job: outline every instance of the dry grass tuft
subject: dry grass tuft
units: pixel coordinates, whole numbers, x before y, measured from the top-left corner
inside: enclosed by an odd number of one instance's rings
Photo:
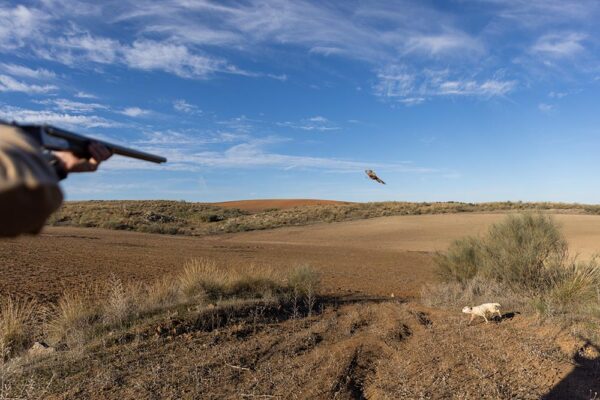
[[[186,264],[178,280],[181,292],[189,299],[200,297],[212,302],[233,298],[248,299],[258,299],[276,297],[281,288],[279,275],[273,268],[253,265],[246,268],[229,268],[218,266],[215,262],[205,259],[193,259]]]
[[[126,329],[145,319],[174,307],[196,305],[198,310],[209,303],[227,309],[226,313],[234,313],[253,305],[269,303],[289,306],[292,297],[301,302],[310,315],[315,303],[319,277],[307,266],[292,270],[286,280],[286,274],[271,267],[251,265],[244,268],[220,266],[207,258],[188,261],[179,275],[163,278],[148,286],[131,283],[127,284],[113,274],[104,285],[84,293],[65,292],[56,304],[44,315],[39,315],[37,321],[44,329],[35,326],[34,313],[38,309],[36,302],[7,299],[0,306],[0,349],[3,360],[12,357],[30,344],[34,336],[33,332],[40,332],[42,340],[61,350],[84,350],[89,343],[116,329]]]
[[[0,360],[5,360],[17,354],[27,347],[31,343],[33,336],[33,327],[37,304],[34,300],[16,299],[12,297],[7,297],[0,304]]]
[[[143,308],[146,311],[153,311],[155,310],[169,307],[177,303],[180,299],[180,289],[177,283],[171,276],[167,277],[162,277],[151,284],[146,286],[144,291]]]
[[[80,294],[65,292],[51,311],[51,316],[46,328],[49,342],[55,345],[61,344],[72,349],[80,347],[85,343],[92,329],[93,324],[99,319],[99,312],[92,302]]]

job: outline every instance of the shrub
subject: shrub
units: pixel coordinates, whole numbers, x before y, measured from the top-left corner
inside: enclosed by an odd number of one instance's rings
[[[468,237],[454,241],[446,253],[437,255],[435,259],[438,274],[446,281],[456,281],[464,284],[478,274],[513,287],[517,286],[523,289],[538,290],[547,288],[555,271],[568,261],[568,249],[566,241],[551,217],[540,214],[509,215],[503,222],[492,225],[486,235],[480,238]]]
[[[435,257],[435,262],[437,265],[437,271],[441,278],[446,281],[456,281],[463,284],[475,276],[481,261],[482,245],[479,239],[472,237],[467,237],[452,242],[448,250],[445,254],[437,253]]]
[[[527,303],[541,315],[590,315],[597,312],[600,301],[600,270],[596,259],[583,263],[569,258],[567,243],[557,226],[550,217],[540,214],[509,215],[503,222],[492,225],[486,235],[480,238],[469,237],[453,242],[445,254],[440,254],[435,258],[438,273],[447,282],[440,285],[426,285],[422,291],[422,300],[431,305],[486,302],[491,300],[514,305],[522,305]]]
[[[549,275],[553,274],[557,267],[564,265],[568,258],[568,244],[551,217],[540,214],[524,214],[522,215],[510,215],[503,222],[492,225],[487,235],[483,240],[482,251],[482,271],[484,275],[500,282],[504,282],[511,286],[520,286],[524,288],[536,290],[545,289],[550,282]]]

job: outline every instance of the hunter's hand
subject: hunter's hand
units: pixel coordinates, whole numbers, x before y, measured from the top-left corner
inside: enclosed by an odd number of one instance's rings
[[[112,152],[100,143],[94,142],[89,145],[88,149],[92,157],[89,159],[81,158],[68,151],[55,151],[54,154],[61,162],[63,167],[67,173],[76,172],[92,172],[97,170],[99,164],[112,156]]]

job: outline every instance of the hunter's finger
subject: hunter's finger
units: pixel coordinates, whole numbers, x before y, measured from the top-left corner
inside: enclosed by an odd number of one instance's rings
[[[100,154],[102,158],[100,159],[103,161],[111,157],[112,155],[112,151],[107,148],[107,147],[103,145],[98,143],[98,145],[97,147]]]
[[[106,147],[99,143],[95,142],[89,145],[88,149],[89,149],[90,153],[94,159],[100,162],[105,160],[109,158],[112,154],[111,153]]]
[[[96,171],[100,163],[95,157],[86,162],[85,163],[87,171],[94,172],[92,171]]]

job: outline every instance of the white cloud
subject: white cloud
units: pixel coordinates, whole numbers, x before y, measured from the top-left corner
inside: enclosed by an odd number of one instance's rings
[[[554,111],[556,107],[555,106],[555,105],[543,103],[538,104],[538,110],[544,113],[550,113]]]
[[[80,91],[75,94],[75,97],[83,99],[97,99],[98,97],[92,94],[87,93],[82,91]]]
[[[54,79],[57,75],[53,72],[43,68],[35,69],[29,68],[24,66],[13,64],[0,63],[0,69],[10,75],[19,77],[32,79],[45,80]]]
[[[45,110],[32,110],[9,106],[0,106],[0,119],[15,121],[21,123],[44,123],[56,125],[60,127],[71,127],[75,129],[86,128],[111,127],[119,126],[116,122],[108,120],[104,118],[92,115],[76,115]]]
[[[286,127],[308,131],[321,131],[319,132],[339,130],[341,128],[326,118],[322,116],[315,116],[305,119],[303,119],[298,122],[293,122],[289,121],[276,123],[277,125],[282,127]]]
[[[460,50],[463,58],[464,56],[464,50],[475,52],[482,52],[484,47],[480,41],[462,32],[449,32],[438,34],[417,34],[407,39],[406,52],[423,52],[430,55],[439,55],[443,54],[447,55]]]
[[[266,151],[265,147],[280,140],[279,138],[262,138],[235,145],[221,152],[213,151],[206,151],[190,153],[182,149],[171,149],[163,152],[170,162],[178,163],[181,169],[186,165],[191,169],[196,170],[200,167],[241,168],[245,167],[290,169],[297,168],[318,169],[324,171],[360,171],[366,168],[384,168],[395,171],[420,174],[438,172],[433,169],[409,166],[404,163],[396,164],[385,164],[377,162],[365,162],[332,158],[304,156],[290,155],[270,152]],[[146,148],[147,151],[161,151],[161,149]]]
[[[191,54],[186,46],[159,42],[147,40],[135,41],[131,47],[125,48],[123,50],[125,61],[128,66],[132,68],[147,70],[161,70],[172,73],[185,78],[203,78],[217,71],[226,71],[228,66],[224,61],[204,55]],[[237,71],[231,70],[227,72],[237,73]]]
[[[478,82],[473,80],[458,80],[442,82],[437,88],[433,88],[435,94],[440,95],[478,96],[502,96],[513,90],[516,84],[516,81],[506,81],[491,79],[489,79],[482,82]]]
[[[565,92],[559,92],[551,91],[548,95],[548,97],[555,99],[560,99],[567,96],[569,94]]]
[[[128,107],[118,113],[131,117],[140,117],[148,114],[151,112],[148,110],[142,109],[138,107]]]
[[[18,81],[11,77],[6,75],[0,74],[0,92],[21,92],[31,94],[38,94],[47,93],[58,89],[53,85],[41,85],[29,84],[22,82]]]
[[[406,68],[402,66],[392,65],[387,67],[383,70],[377,73],[378,82],[375,86],[375,92],[378,96],[390,98],[404,98],[411,97],[413,92],[415,91],[415,83],[416,77],[414,74],[407,72]]]
[[[154,131],[144,133],[144,139],[138,140],[136,143],[148,145],[163,146],[172,147],[178,145],[185,145],[186,148],[190,149],[190,146],[201,146],[209,144],[229,143],[248,138],[244,135],[240,135],[224,132],[219,132],[215,134],[208,134],[200,132],[185,132],[170,130],[164,131]]]
[[[94,36],[87,32],[82,34],[78,33],[59,37],[47,44],[41,46],[37,46],[35,50],[37,55],[41,57],[68,65],[77,65],[81,60],[104,64],[114,64],[120,57],[121,45],[119,41],[108,38]]]
[[[47,22],[49,18],[46,14],[34,8],[30,8],[20,5],[13,8],[0,6],[0,47],[4,50],[11,50],[21,47],[29,40],[41,37],[43,31],[46,27]]]
[[[497,9],[492,9],[494,16],[510,20],[512,22],[530,28],[534,28],[546,25],[554,25],[558,22],[567,22],[565,21],[580,23],[584,21],[593,20],[597,17],[600,10],[600,4],[595,0],[579,0],[575,1],[553,0],[479,0],[480,2],[493,4],[497,6]]]
[[[89,113],[98,110],[104,110],[108,109],[108,106],[96,103],[86,103],[74,101],[66,99],[48,99],[50,100],[39,101],[38,103],[46,105],[52,105],[56,110],[68,112],[73,112],[78,114],[85,113]]]
[[[538,53],[558,58],[572,56],[577,53],[583,52],[584,50],[582,43],[587,37],[587,35],[580,33],[571,32],[566,34],[562,33],[557,33],[547,34],[539,38],[536,43],[532,46],[531,51],[535,53]]]
[[[428,97],[443,96],[467,96],[488,98],[506,95],[515,89],[517,82],[513,80],[506,80],[494,77],[479,80],[471,78],[453,77],[448,69],[436,71],[429,70],[414,72],[405,66],[399,65],[391,65],[377,73],[378,81],[373,88],[376,95],[385,99],[391,99],[407,105],[414,105],[423,103]]]
[[[189,114],[199,114],[202,112],[198,107],[194,105],[189,103],[182,99],[178,99],[173,102],[173,108],[177,111]]]

